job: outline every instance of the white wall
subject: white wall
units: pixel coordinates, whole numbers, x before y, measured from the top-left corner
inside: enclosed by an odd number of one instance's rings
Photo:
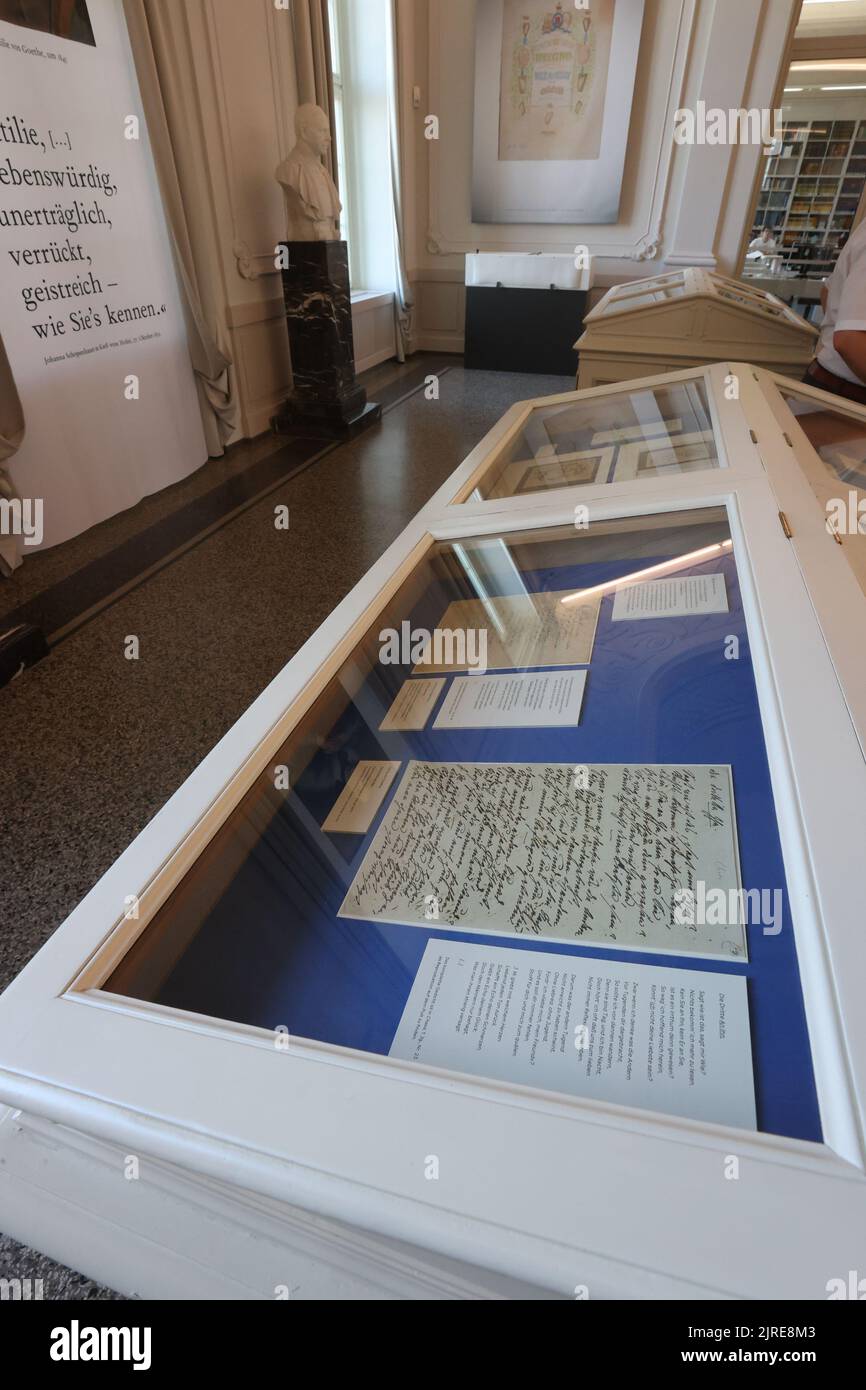
[[[400,0],[402,114],[406,138],[404,162],[409,210],[408,259],[416,297],[414,347],[460,351],[463,343],[465,252],[477,250],[569,250],[586,243],[597,257],[597,276],[603,284],[653,273],[667,265],[698,264],[730,271],[739,263],[763,156],[759,146],[679,147],[672,140],[673,112],[703,99],[710,107],[773,107],[800,0],[647,0],[619,222],[614,226],[482,226],[471,223],[470,204],[472,133],[474,3],[470,0]],[[440,141],[424,139],[424,117],[430,113],[440,117]],[[412,90],[421,88],[420,106],[413,106]]]

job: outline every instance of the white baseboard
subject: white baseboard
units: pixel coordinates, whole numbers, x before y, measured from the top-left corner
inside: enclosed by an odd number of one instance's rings
[[[389,360],[396,357],[396,350],[388,346],[365,357],[356,360],[356,374],[360,374],[369,370],[385,361]]]
[[[465,335],[460,333],[449,334],[425,331],[421,330],[414,341],[414,350],[459,354],[463,354],[465,346]]]

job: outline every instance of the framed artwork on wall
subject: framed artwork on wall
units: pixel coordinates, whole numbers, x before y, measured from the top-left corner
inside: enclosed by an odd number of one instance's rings
[[[478,223],[613,223],[617,220],[644,5],[644,0],[590,0],[585,9],[566,0],[478,0],[476,15],[475,92],[473,175],[473,220]],[[614,100],[611,75],[616,75]]]

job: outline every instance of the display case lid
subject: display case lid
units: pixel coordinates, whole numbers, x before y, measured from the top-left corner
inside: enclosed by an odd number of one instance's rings
[[[860,990],[866,955],[857,907],[866,765],[843,697],[836,657],[816,618],[811,559],[798,556],[781,521],[777,473],[798,481],[796,419],[771,376],[731,363],[642,384],[641,393],[695,385],[688,398],[709,412],[717,465],[623,484],[449,505],[536,408],[574,407],[575,398],[524,404],[420,513],[150,823],[12,985],[0,1004],[0,1100],[66,1125],[330,1219],[525,1277],[565,1293],[589,1265],[609,1295],[646,1287],[746,1296],[822,1297],[826,1279],[853,1266],[866,1238],[866,1025]],[[781,931],[756,929],[747,956],[720,942],[719,958],[648,953],[651,942],[568,942],[567,955],[597,962],[587,1028],[602,1018],[617,1066],[629,1053],[621,997],[597,992],[616,965],[698,973],[715,1026],[753,1047],[760,1133],[727,1108],[690,1116],[539,1084],[420,1056],[427,992],[397,1052],[390,1051],[418,978],[435,998],[438,940],[457,970],[477,966],[484,946],[542,957],[551,942],[470,932],[436,915],[420,869],[436,851],[445,888],[458,873],[487,910],[520,922],[526,858],[536,857],[536,890],[556,896],[576,826],[592,822],[592,808],[562,817],[559,796],[595,795],[594,769],[615,777],[625,813],[602,826],[608,868],[663,880],[670,857],[622,859],[622,821],[648,824],[664,791],[666,814],[694,812],[694,787],[706,794],[695,819],[714,833],[731,824],[711,771],[730,765],[744,888],[787,886]],[[491,651],[516,631],[508,668],[490,672],[527,687],[522,707],[554,714],[546,728],[518,729],[514,688],[497,704],[497,727],[475,728],[465,713],[487,672],[416,670],[412,631],[460,633],[461,603],[483,613]],[[562,1037],[563,980],[523,978],[531,1051]],[[677,1031],[702,1048],[687,998],[651,1000],[671,1065],[688,1065]],[[485,879],[491,848],[524,796],[537,796],[532,831],[515,839],[514,872]],[[678,786],[657,785],[641,815],[622,768],[697,768],[685,807]],[[459,1018],[488,1029],[510,975],[479,975]],[[615,592],[672,577],[692,582],[667,613]],[[710,981],[718,972],[743,982],[754,1029],[720,1009]],[[476,876],[442,841],[466,824],[466,779],[477,815],[462,839]],[[437,783],[444,792],[427,833],[406,815]],[[375,893],[403,891],[402,863],[411,874],[398,914],[369,916]],[[838,616],[852,633],[866,602],[853,577]],[[413,830],[416,855],[383,854],[383,837]],[[735,1154],[749,1180],[725,1185],[725,1201],[709,1199]],[[803,527],[823,513],[807,482],[800,478]],[[613,916],[634,916],[634,894],[606,894]],[[585,395],[578,404],[628,396],[635,387]],[[576,526],[575,505],[593,497],[587,528]],[[428,1182],[424,1162],[441,1158],[442,1182]],[[709,853],[711,872],[726,873],[731,860]],[[382,643],[394,637],[398,661],[384,663]],[[556,621],[586,604],[591,620]],[[745,1068],[727,1078],[742,1100]],[[451,779],[451,765],[483,769]],[[846,570],[833,553],[821,571]],[[571,663],[553,660],[564,639]]]
[[[708,506],[596,521],[583,531],[567,524],[431,542],[305,714],[160,908],[104,969],[100,993],[350,1049],[674,1115],[819,1141],[821,1135],[793,936],[786,924],[784,873],[752,668],[726,658],[725,644],[749,642],[727,508]],[[600,982],[621,1001],[594,1044],[603,1051],[621,1026],[632,1029],[634,1049],[654,1048],[648,1031],[654,990],[679,1012],[687,1044],[673,1073],[650,1081],[623,1056],[598,1073],[590,1051],[575,1067],[573,1037]],[[773,882],[778,944],[765,939],[760,921],[677,911],[677,892],[695,897],[701,883],[735,894]],[[524,988],[535,989],[542,972],[537,1019],[545,1017],[546,1043],[520,1028]],[[711,983],[720,1017],[703,1029],[696,993]],[[706,1048],[705,1067],[695,1075],[684,1060],[689,1047]],[[455,1009],[466,1017],[462,1038],[452,1038]],[[712,1054],[719,1026],[730,1044]],[[754,1080],[751,1036],[759,1039]]]
[[[574,392],[550,401],[529,402],[518,425],[499,447],[494,447],[467,500],[480,501],[511,497],[532,498],[560,488],[597,489],[616,484],[631,485],[687,473],[703,472],[722,466],[708,384],[700,372],[689,377],[659,385],[634,383],[602,394]]]
[[[761,398],[770,409],[764,419],[756,409],[753,424],[758,433],[761,457],[790,528],[792,544],[809,576],[810,591],[837,669],[862,746],[866,749],[866,643],[853,637],[866,625],[862,611],[866,589],[866,407],[774,373],[756,370],[754,377]]]
[[[866,595],[866,408],[822,392],[816,394],[776,378],[776,390],[798,426],[796,450],[802,470],[824,513],[826,529],[838,543],[862,590]],[[803,449],[801,435],[809,447]]]
[[[718,273],[691,266],[680,271],[627,282],[613,287],[584,319],[588,330],[605,320],[616,319],[630,313],[663,310],[688,301],[709,300],[741,314],[785,324],[801,333],[804,338],[816,338],[816,329],[777,297],[766,291]]]

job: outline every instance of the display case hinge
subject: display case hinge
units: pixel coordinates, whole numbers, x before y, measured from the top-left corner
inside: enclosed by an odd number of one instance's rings
[[[787,517],[783,510],[778,513],[781,526],[784,534],[787,539],[792,539],[794,534]]]
[[[759,444],[758,437],[754,429],[750,429],[749,434],[753,444],[755,447],[757,456],[762,468],[763,468],[766,473],[766,465],[758,445]]]

